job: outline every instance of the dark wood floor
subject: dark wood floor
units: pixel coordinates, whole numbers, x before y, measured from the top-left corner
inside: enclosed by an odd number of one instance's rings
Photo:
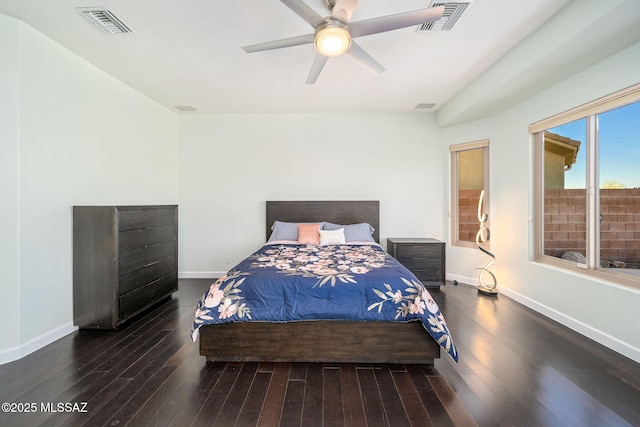
[[[169,301],[116,332],[88,331],[76,332],[16,362],[0,366],[0,402],[11,402],[10,409],[36,411],[24,413],[0,412],[0,426],[73,425],[145,425],[296,426],[300,425],[439,426],[605,426],[640,425],[640,365],[534,313],[504,296],[482,297],[470,286],[449,284],[434,294],[447,320],[461,355],[459,365],[444,356],[432,367],[401,365],[206,363],[197,353],[197,345],[191,343],[188,333],[196,301],[211,281],[207,280],[180,280],[180,291]]]

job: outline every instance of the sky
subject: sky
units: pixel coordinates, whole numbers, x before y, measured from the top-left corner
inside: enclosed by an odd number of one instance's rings
[[[599,115],[599,151],[600,183],[613,180],[623,184],[623,188],[640,188],[640,101]],[[578,120],[549,130],[550,131],[581,142],[576,162],[571,169],[565,175],[565,188],[585,188],[586,178],[586,119]]]

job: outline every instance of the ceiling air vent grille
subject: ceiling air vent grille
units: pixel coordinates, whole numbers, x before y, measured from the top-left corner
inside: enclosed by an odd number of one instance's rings
[[[437,104],[433,103],[420,103],[415,106],[415,109],[432,109]]]
[[[77,10],[106,33],[111,34],[129,33],[133,31],[119,18],[110,10],[100,9],[90,9],[78,8]]]
[[[469,4],[469,2],[432,2],[431,7],[445,6],[445,10],[441,19],[423,24],[419,26],[417,31],[450,31],[456,23]]]
[[[182,112],[194,112],[198,110],[194,107],[189,105],[177,105],[173,107],[175,108],[175,109]]]

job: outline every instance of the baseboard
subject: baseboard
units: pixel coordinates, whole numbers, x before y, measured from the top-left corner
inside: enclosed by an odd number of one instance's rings
[[[8,363],[22,358],[48,345],[65,336],[79,329],[70,322],[28,341],[20,346],[0,351],[0,365]]]
[[[461,283],[468,284],[477,287],[479,283],[478,283],[477,279],[453,274],[446,274],[446,280],[449,281],[455,281]]]
[[[499,293],[577,332],[622,355],[640,363],[640,349],[636,348],[586,324],[554,309],[527,297],[503,285],[499,285],[497,289]],[[467,277],[447,274],[447,280],[455,281],[468,284],[478,287],[478,280]]]
[[[226,271],[185,271],[177,273],[179,279],[183,278],[188,279],[209,279],[218,278],[226,274]]]
[[[636,348],[582,322],[556,310],[535,301],[508,288],[500,287],[499,292],[504,295],[550,318],[575,331],[635,361],[640,363],[640,349]]]

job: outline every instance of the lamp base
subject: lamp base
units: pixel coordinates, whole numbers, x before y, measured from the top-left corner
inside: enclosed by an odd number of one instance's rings
[[[478,293],[481,294],[489,296],[497,296],[498,292],[495,288],[490,288],[492,289],[483,286],[479,286],[478,288],[477,286]]]

